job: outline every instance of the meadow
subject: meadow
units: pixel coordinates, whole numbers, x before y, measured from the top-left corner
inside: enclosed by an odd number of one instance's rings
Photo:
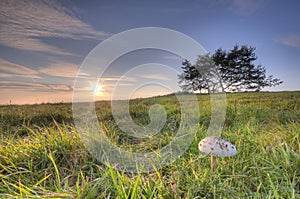
[[[198,143],[205,135],[210,121],[211,107],[209,95],[198,95],[200,110],[200,120],[195,137],[191,145],[185,153],[171,164],[167,166],[149,173],[131,173],[115,170],[112,166],[104,165],[93,157],[87,150],[82,142],[73,122],[72,105],[67,103],[31,105],[0,105],[0,198],[146,198],[289,198],[300,198],[300,92],[250,92],[227,94],[227,111],[224,128],[221,136],[235,145],[238,151],[237,155],[229,158],[217,158],[217,171],[211,171],[209,155],[203,158],[199,156]],[[120,130],[114,121],[111,111],[109,101],[101,101],[96,103],[96,111],[100,125],[106,129],[106,133],[112,143],[128,150],[138,150],[150,151],[168,144],[180,124],[180,107],[175,95],[171,95],[140,99],[135,99],[130,102],[130,115],[138,125],[145,125],[150,122],[148,114],[149,107],[156,103],[163,105],[167,113],[167,121],[161,132],[150,141],[134,139]]]

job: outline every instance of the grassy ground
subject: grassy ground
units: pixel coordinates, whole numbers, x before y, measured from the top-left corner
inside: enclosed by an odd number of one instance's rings
[[[5,198],[300,198],[300,92],[264,93],[254,93],[227,94],[227,114],[222,136],[236,145],[238,153],[235,157],[217,159],[218,168],[215,172],[211,171],[209,157],[200,158],[197,144],[205,135],[210,119],[210,105],[209,96],[205,95],[198,96],[201,109],[201,116],[198,131],[192,144],[185,154],[170,165],[154,172],[145,174],[134,174],[117,171],[96,161],[86,150],[77,133],[72,120],[71,104],[53,104],[17,106],[13,105],[0,106],[0,197]],[[155,139],[165,146],[180,123],[180,108],[174,96],[152,98],[135,100],[131,102],[131,115],[138,124],[145,124],[149,123],[148,110],[151,104],[159,103],[165,106],[168,115],[167,122],[163,130],[165,136],[161,136]],[[97,102],[96,109],[100,124],[107,129],[107,134],[112,142],[121,146],[125,143],[129,146],[149,150],[153,147],[153,143],[138,142],[120,131],[114,123],[108,102]]]

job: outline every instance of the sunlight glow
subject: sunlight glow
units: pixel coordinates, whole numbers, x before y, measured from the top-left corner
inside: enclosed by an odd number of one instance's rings
[[[96,86],[95,84],[94,91],[94,96],[102,96],[103,94],[103,89],[104,91],[103,86],[103,84],[102,86],[99,82]]]
[[[90,82],[89,81],[90,87],[86,89],[88,90],[91,90],[94,97],[96,97],[103,96],[103,92],[104,90],[103,85],[99,83],[99,82],[95,84]]]

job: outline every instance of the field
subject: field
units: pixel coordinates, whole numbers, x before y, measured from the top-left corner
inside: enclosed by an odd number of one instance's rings
[[[170,165],[149,173],[127,173],[113,169],[113,166],[105,165],[98,161],[87,151],[78,134],[73,122],[71,104],[11,105],[0,106],[0,198],[7,198],[148,198],[290,198],[300,198],[300,92],[253,92],[249,93],[227,94],[227,113],[224,127],[222,133],[222,138],[231,141],[237,148],[238,152],[236,156],[225,158],[217,158],[217,171],[211,171],[209,156],[200,157],[197,144],[205,135],[210,119],[210,99],[208,95],[198,95],[200,107],[200,122],[192,144],[184,154]],[[114,122],[108,101],[97,102],[96,107],[99,123],[104,128],[111,142],[128,150],[140,150],[149,151],[166,145],[173,137],[180,124],[180,106],[174,95],[142,99],[135,99],[130,102],[130,113],[134,121],[140,125],[144,125],[150,122],[148,114],[149,107],[156,103],[163,105],[167,113],[167,125],[163,127],[162,132],[149,141],[136,140],[122,132]]]

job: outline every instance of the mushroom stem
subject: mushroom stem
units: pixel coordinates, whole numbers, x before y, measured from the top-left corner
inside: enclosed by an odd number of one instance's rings
[[[214,172],[216,169],[216,156],[211,155],[211,167]]]

